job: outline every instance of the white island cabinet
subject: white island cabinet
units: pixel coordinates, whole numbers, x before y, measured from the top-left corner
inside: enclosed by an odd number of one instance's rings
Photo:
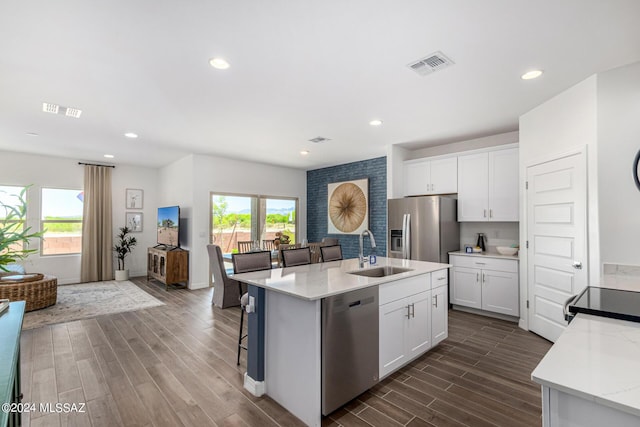
[[[542,385],[542,414],[543,427],[635,427],[640,426],[640,370],[637,365],[640,358],[640,323],[582,314],[578,314],[547,353],[531,375],[533,380]]]
[[[256,295],[249,317],[249,350],[247,366],[249,375],[256,364],[255,355],[261,350],[251,342],[263,343],[264,360],[257,362],[259,372],[264,366],[264,378],[254,378],[245,374],[245,388],[257,395],[265,393],[308,425],[320,426],[322,419],[322,300],[362,289],[376,287],[379,318],[379,336],[379,378],[387,375],[422,354],[447,337],[447,271],[450,266],[445,264],[379,257],[376,265],[359,268],[357,259],[353,259],[234,275],[234,279],[250,284],[249,295]],[[382,277],[370,277],[352,273],[377,267],[402,269],[400,273]],[[265,319],[256,324],[260,311]],[[366,328],[355,333],[369,333]],[[260,300],[260,290],[265,297]]]

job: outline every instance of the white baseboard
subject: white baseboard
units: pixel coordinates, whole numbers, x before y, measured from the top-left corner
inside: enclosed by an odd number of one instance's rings
[[[262,397],[265,393],[265,381],[256,381],[252,378],[248,376],[248,373],[244,373],[244,388],[257,397]]]
[[[456,305],[452,305],[452,308],[456,310],[484,316],[486,317],[490,317],[515,323],[519,323],[519,318],[512,316],[506,315],[499,313],[490,312],[485,310],[476,309],[474,308]]]
[[[209,285],[207,282],[203,282],[201,283],[189,283],[188,288],[191,290],[193,290],[205,288],[209,287]]]

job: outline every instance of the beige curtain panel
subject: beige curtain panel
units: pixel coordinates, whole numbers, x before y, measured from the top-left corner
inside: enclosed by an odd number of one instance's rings
[[[87,282],[109,280],[113,280],[112,229],[112,199],[111,176],[112,168],[92,165],[85,165],[84,184],[84,196],[81,267],[81,282]]]

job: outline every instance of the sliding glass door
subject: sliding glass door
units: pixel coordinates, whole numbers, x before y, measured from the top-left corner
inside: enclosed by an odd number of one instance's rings
[[[230,253],[241,252],[258,247],[262,249],[271,249],[271,242],[282,235],[288,236],[290,243],[296,243],[296,231],[298,202],[297,198],[289,198],[254,195],[248,195],[225,193],[211,193],[211,226],[210,241],[214,244],[219,245],[224,253]]]

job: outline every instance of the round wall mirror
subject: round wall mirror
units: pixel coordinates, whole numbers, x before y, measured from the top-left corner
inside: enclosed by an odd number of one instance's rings
[[[633,165],[633,176],[635,183],[636,187],[640,190],[640,172],[639,165],[640,167],[639,161],[640,163],[640,150],[639,150],[635,157]]]

